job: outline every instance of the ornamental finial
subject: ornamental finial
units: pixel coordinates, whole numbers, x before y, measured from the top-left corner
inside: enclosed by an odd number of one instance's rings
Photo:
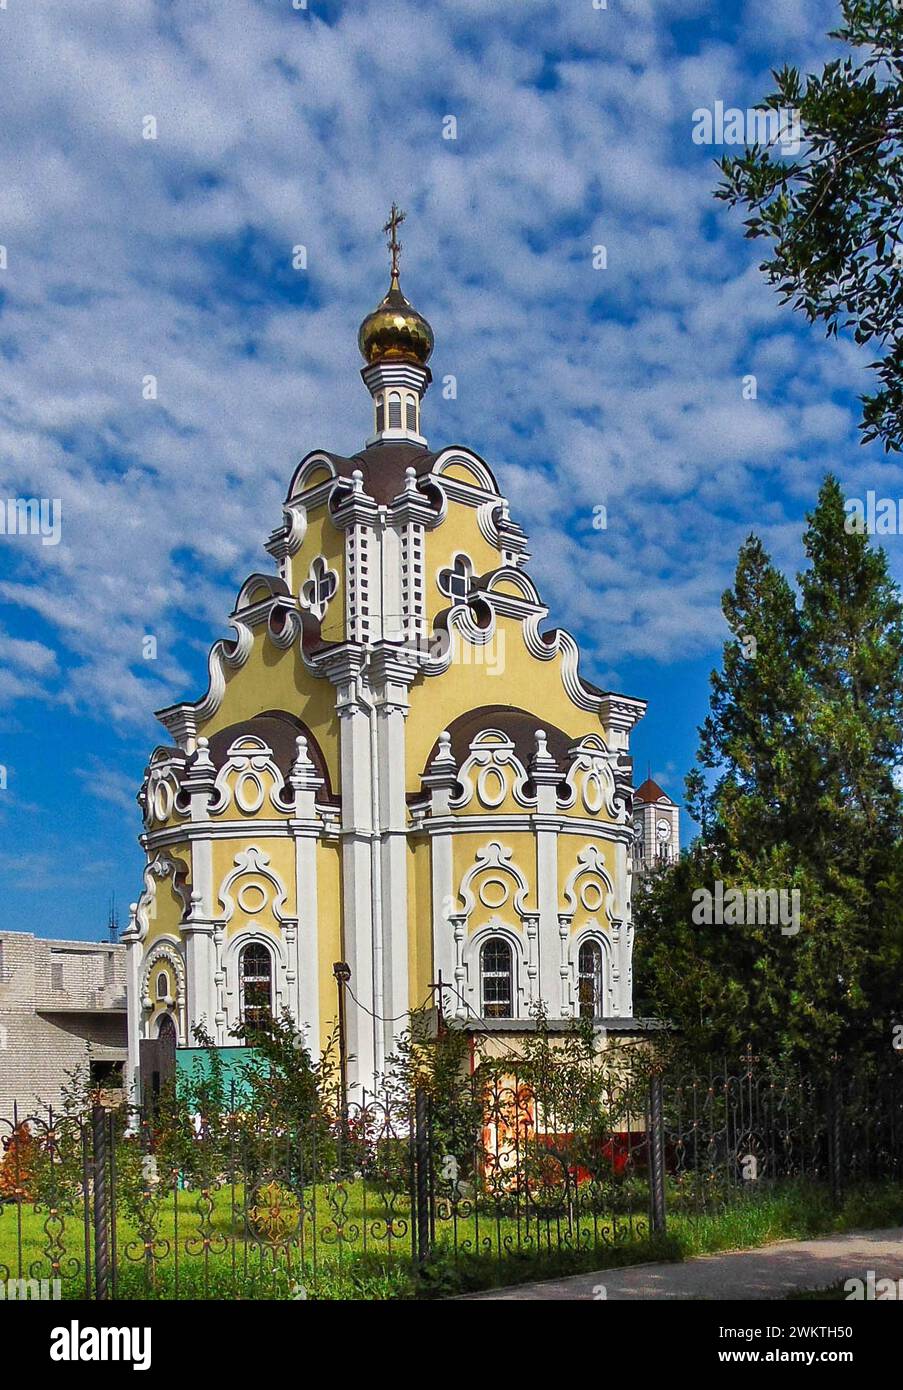
[[[406,214],[398,208],[397,204],[393,201],[389,218],[383,228],[388,237],[387,246],[391,254],[391,272],[392,280],[397,282],[399,274],[399,254],[403,248],[397,237],[397,230],[401,223],[405,220]]]

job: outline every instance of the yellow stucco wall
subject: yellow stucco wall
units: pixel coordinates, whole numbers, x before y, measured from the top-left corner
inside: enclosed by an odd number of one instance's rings
[[[333,967],[334,963],[344,958],[341,922],[341,852],[336,845],[320,842],[317,846],[318,935],[319,955],[318,965],[320,1024],[320,1048],[326,1046],[337,1020],[337,995]]]
[[[323,504],[307,512],[307,528],[301,546],[290,562],[290,571],[286,578],[293,595],[297,597],[301,586],[308,580],[312,561],[321,554],[329,566],[338,575],[338,588],[326,611],[322,629],[324,641],[331,642],[345,640],[345,586],[346,582],[344,533],[337,530],[329,515],[327,505]]]
[[[536,845],[534,836],[528,831],[501,831],[488,827],[480,831],[455,834],[453,838],[453,880],[456,887],[461,884],[464,876],[476,864],[477,854],[494,841],[500,842],[504,849],[512,851],[510,863],[525,878],[528,888],[524,900],[524,910],[531,913],[538,910],[536,895]],[[514,896],[521,891],[511,875],[495,867],[481,871],[471,885],[476,901],[468,929],[472,932],[484,926],[495,914],[516,924],[518,919],[514,909]],[[507,901],[498,909],[484,905],[480,900],[478,890],[485,878],[501,878],[509,889]]]
[[[433,958],[433,915],[430,848],[425,841],[409,841],[408,853],[409,932],[408,941],[409,1001],[411,1007],[417,1007],[423,1002],[435,978]]]
[[[294,715],[305,722],[321,747],[334,788],[338,783],[339,759],[338,720],[335,710],[335,688],[329,681],[314,677],[306,667],[296,647],[283,652],[273,645],[262,628],[255,631],[253,648],[245,665],[241,669],[226,672],[226,692],[222,703],[214,715],[199,727],[198,732],[208,738],[222,729],[268,710],[281,710]]]
[[[175,890],[172,877],[156,881],[156,893],[149,913],[147,935],[145,939],[146,951],[161,937],[174,937],[178,939],[180,935],[180,925],[184,910],[182,900]],[[175,846],[171,851],[173,857],[184,860],[190,866],[190,852],[187,845]],[[191,886],[189,882],[185,891]]]
[[[460,716],[485,705],[500,704],[524,709],[536,716],[537,728],[552,724],[574,738],[576,744],[586,733],[605,733],[598,718],[576,707],[568,696],[561,679],[561,656],[545,661],[532,657],[525,644],[519,620],[498,616],[496,634],[503,634],[494,656],[490,653],[483,662],[477,654],[482,649],[471,646],[456,634],[460,659],[453,659],[447,673],[434,677],[418,676],[411,690],[406,736],[408,790],[416,790],[429,755],[439,734]],[[502,660],[501,675],[488,675],[486,661]]]

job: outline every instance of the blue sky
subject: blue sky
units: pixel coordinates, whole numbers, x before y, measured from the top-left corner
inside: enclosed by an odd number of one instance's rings
[[[723,6],[712,0],[608,0],[608,9],[551,0],[359,0],[294,9],[290,0],[10,2],[0,17],[5,82],[0,90],[0,238],[8,259],[0,278],[0,495],[62,498],[62,543],[0,537],[0,756],[9,784],[0,793],[0,925],[52,935],[101,935],[111,891],[123,910],[141,886],[136,791],[149,750],[167,737],[151,711],[204,692],[206,658],[247,572],[269,566],[261,542],[276,523],[293,464],[315,445],[352,453],[369,431],[369,400],[358,376],[356,326],[385,290],[386,260],[380,228],[393,197],[406,209],[402,285],[435,327],[434,377],[457,376],[457,400],[427,394],[423,422],[431,444],[466,443],[488,458],[532,539],[532,572],[557,622],[580,637],[589,678],[651,702],[633,742],[638,765],[679,798],[724,632],[718,604],[743,537],[754,527],[788,574],[799,568],[802,519],[829,467],[852,493],[903,493],[900,467],[857,442],[858,394],[868,388],[867,357],[845,342],[829,343],[778,302],[755,268],[762,250],[742,238],[740,217],[712,199],[717,150],[692,143],[692,111],[718,101],[746,109],[770,89],[769,68],[790,60],[812,69],[830,57],[834,3]],[[307,247],[307,271],[292,269],[292,247]],[[742,377],[756,374],[757,400],[743,400]],[[141,658],[144,635],[156,636],[157,661]],[[592,529],[594,506],[607,507],[608,530]],[[142,399],[146,376],[157,377],[157,400]],[[441,138],[447,115],[457,118],[457,140]],[[607,247],[607,269],[592,268],[597,244]]]

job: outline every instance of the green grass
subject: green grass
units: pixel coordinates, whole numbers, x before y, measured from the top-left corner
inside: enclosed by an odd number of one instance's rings
[[[459,1220],[456,1234],[450,1221],[438,1220],[433,1258],[417,1278],[412,1271],[410,1222],[407,1199],[396,1198],[387,1206],[378,1193],[357,1181],[308,1194],[309,1207],[301,1234],[276,1249],[247,1238],[242,1189],[221,1188],[211,1194],[209,1220],[205,1220],[197,1194],[182,1191],[161,1201],[155,1228],[154,1259],[147,1258],[134,1224],[120,1212],[117,1230],[117,1293],[120,1298],[288,1299],[304,1289],[307,1297],[326,1299],[393,1299],[437,1297],[506,1284],[658,1260],[678,1260],[716,1251],[754,1247],[777,1240],[902,1224],[903,1184],[884,1183],[854,1190],[835,1210],[826,1191],[814,1184],[788,1183],[773,1190],[740,1197],[715,1215],[696,1217],[681,1209],[681,1194],[670,1190],[667,1237],[651,1237],[639,1196],[635,1216],[579,1212],[571,1229],[551,1218],[530,1224],[481,1212],[480,1220]],[[64,1297],[83,1298],[84,1233],[80,1209],[64,1217],[58,1244],[48,1257],[47,1213],[8,1204],[0,1209],[0,1261],[14,1278],[20,1273],[16,1220],[21,1216],[21,1267],[24,1277],[52,1277],[51,1259],[60,1260]]]

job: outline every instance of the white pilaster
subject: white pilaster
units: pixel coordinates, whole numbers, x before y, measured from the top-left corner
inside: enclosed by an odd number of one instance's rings
[[[296,1009],[294,1016],[299,1028],[306,1031],[308,1047],[316,1058],[320,1045],[318,895],[317,866],[317,843],[320,832],[320,825],[315,806],[316,795],[323,782],[308,754],[307,738],[299,736],[296,741],[297,752],[289,780],[294,791],[295,815],[291,824],[295,840],[296,904],[298,927],[292,947],[295,978]]]
[[[213,937],[213,921],[216,910],[213,871],[212,841],[209,837],[191,836],[191,910],[182,927],[186,969],[186,1037],[178,1039],[182,1045],[192,1045],[192,1030],[200,1024],[214,1036],[216,1027],[215,955]],[[209,754],[208,739],[200,737],[184,783],[190,806],[190,822],[194,825],[209,823],[209,802],[215,791],[215,769]]]
[[[371,682],[376,691],[378,764],[383,994],[383,1044],[386,1057],[393,1051],[398,1036],[406,1029],[410,1007],[408,948],[408,877],[405,722],[409,706],[409,687],[417,672],[413,662],[399,653],[380,649],[371,657]]]
[[[559,1016],[561,996],[560,979],[558,900],[558,822],[556,818],[557,800],[556,786],[564,775],[548,751],[546,734],[539,729],[536,733],[536,751],[531,763],[531,776],[537,788],[536,835],[536,870],[539,917],[538,937],[539,977],[538,992],[551,1017]]]
[[[422,783],[431,790],[430,816],[427,822],[431,855],[431,884],[433,939],[433,963],[437,981],[441,973],[444,984],[455,985],[459,992],[445,999],[444,1008],[459,1018],[467,1016],[463,998],[463,980],[456,981],[460,955],[454,918],[456,895],[453,877],[453,843],[451,831],[449,801],[457,780],[457,766],[451,751],[449,734],[443,730],[439,737],[439,748]]]
[[[346,647],[331,654],[325,669],[338,688],[337,708],[340,724],[340,766],[342,811],[341,820],[344,956],[351,970],[350,989],[364,1007],[358,1007],[349,995],[347,1017],[348,1072],[350,1088],[371,1087],[375,1070],[374,1007],[372,880],[371,845],[373,830],[371,796],[372,772],[369,707],[359,698],[358,684],[366,655],[358,648]]]
[[[126,973],[127,1021],[127,1065],[126,1088],[129,1104],[137,1105],[141,1103],[140,1086],[140,1048],[142,1009],[140,990],[140,969],[142,950],[137,924],[137,903],[131,903],[129,925],[121,938],[127,947]]]
[[[216,1004],[214,930],[213,920],[203,915],[203,895],[195,889],[192,893],[191,913],[182,925],[182,936],[184,944],[187,986],[185,1037],[179,1040],[182,1045],[193,1045],[193,1028],[201,1025],[213,1037],[216,1033]]]

